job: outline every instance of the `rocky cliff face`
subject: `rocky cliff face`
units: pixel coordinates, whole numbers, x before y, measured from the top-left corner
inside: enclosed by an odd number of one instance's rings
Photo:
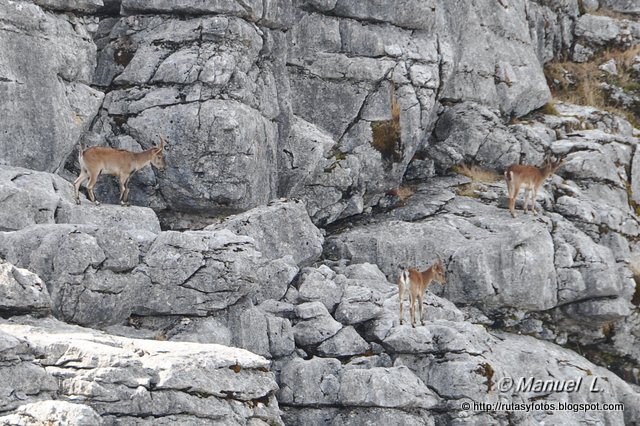
[[[5,127],[0,135],[0,295],[1,424],[28,424],[33,421],[73,424],[403,424],[634,424],[640,416],[639,220],[640,182],[639,131],[625,118],[597,108],[550,101],[552,96],[542,66],[563,58],[578,62],[597,61],[612,46],[630,56],[640,43],[640,29],[632,1],[432,1],[272,0],[266,1],[0,0],[0,86]],[[78,174],[77,144],[105,145],[137,151],[151,147],[161,134],[168,139],[165,172],[146,167],[131,179],[131,206],[74,204],[70,182]],[[540,164],[549,153],[567,160],[538,195],[541,216],[508,214],[506,187],[498,175],[512,163]],[[446,264],[446,285],[432,284],[425,298],[426,325],[399,325],[396,279],[402,267],[428,268],[439,254]],[[472,403],[624,403],[625,410],[577,412],[548,409],[518,412],[474,410],[461,404]],[[531,377],[541,380],[580,380],[585,383],[578,392],[552,392],[503,386],[510,380]],[[117,183],[102,176],[96,191],[100,201],[117,202]],[[621,79],[607,81],[634,97],[634,88]],[[588,390],[595,379],[601,392]]]

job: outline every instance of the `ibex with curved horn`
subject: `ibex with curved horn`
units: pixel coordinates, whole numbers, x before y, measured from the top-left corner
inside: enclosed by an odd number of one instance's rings
[[[100,174],[108,174],[118,177],[120,188],[120,203],[124,205],[128,202],[129,190],[128,186],[131,176],[137,171],[150,164],[162,171],[165,167],[163,153],[165,145],[165,139],[160,135],[160,145],[141,152],[133,152],[126,150],[95,146],[80,151],[79,158],[81,173],[74,183],[74,192],[76,203],[80,205],[79,190],[82,183],[89,177],[87,187],[90,200],[98,205],[93,192],[94,187]]]
[[[526,215],[529,198],[531,194],[532,206],[532,210],[535,216],[537,213],[535,204],[538,191],[543,182],[561,166],[564,164],[564,157],[554,160],[547,157],[541,167],[526,165],[515,164],[510,166],[505,170],[504,175],[507,184],[509,200],[509,209],[513,218],[515,218],[515,202],[521,186],[524,186],[525,192],[525,196],[523,209]]]
[[[420,320],[422,325],[426,324],[423,318],[423,299],[426,291],[430,283],[434,279],[441,284],[445,284],[445,271],[443,262],[438,254],[438,260],[431,266],[423,272],[413,269],[409,269],[403,270],[397,282],[399,290],[400,316],[400,324],[403,325],[403,312],[404,292],[408,288],[409,296],[409,301],[410,315],[412,327],[415,327],[415,304],[418,303]]]

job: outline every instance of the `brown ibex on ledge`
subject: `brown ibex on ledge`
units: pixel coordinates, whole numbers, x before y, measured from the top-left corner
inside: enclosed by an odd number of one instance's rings
[[[100,174],[108,174],[118,177],[120,189],[120,203],[124,205],[127,203],[129,192],[128,184],[131,177],[135,172],[150,164],[162,171],[166,167],[163,155],[165,140],[160,135],[160,145],[141,152],[133,152],[126,150],[95,146],[80,151],[79,160],[81,171],[79,176],[74,183],[74,192],[76,203],[80,205],[79,190],[82,183],[89,177],[87,187],[90,200],[99,206],[99,203],[95,198],[93,189]]]
[[[526,165],[515,164],[510,166],[505,170],[504,175],[507,185],[509,200],[509,209],[513,218],[515,218],[515,202],[521,186],[524,186],[525,194],[523,210],[527,214],[527,207],[530,194],[532,201],[532,210],[535,216],[537,213],[535,204],[538,191],[543,182],[561,166],[564,164],[564,158],[554,160],[547,158],[541,167]]]
[[[400,316],[400,325],[403,325],[403,311],[404,293],[407,288],[409,292],[409,301],[410,315],[412,327],[415,327],[415,304],[418,303],[420,320],[422,325],[426,324],[423,318],[423,299],[426,291],[430,283],[434,279],[441,284],[445,284],[445,272],[443,263],[439,255],[438,261],[426,270],[422,272],[415,269],[411,269],[403,270],[397,282],[399,290]]]

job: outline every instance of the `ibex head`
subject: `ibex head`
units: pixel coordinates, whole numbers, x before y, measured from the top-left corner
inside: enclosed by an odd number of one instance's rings
[[[443,261],[439,254],[438,253],[438,258],[437,262],[433,265],[434,279],[439,283],[442,285],[445,284],[445,270]]]
[[[555,158],[551,156],[547,156],[544,161],[543,166],[545,169],[549,170],[549,174],[550,174],[554,173],[557,169],[563,165],[565,161],[565,157],[564,156],[560,156],[554,159]]]
[[[151,162],[152,165],[159,170],[162,171],[164,170],[166,166],[163,153],[166,140],[161,136],[159,136],[160,140],[160,145],[154,148],[153,151]]]

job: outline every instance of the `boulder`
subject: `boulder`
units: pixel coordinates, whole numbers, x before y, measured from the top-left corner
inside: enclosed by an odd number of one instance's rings
[[[321,256],[324,239],[319,229],[315,227],[310,220],[303,203],[296,200],[278,200],[270,203],[265,207],[258,207],[241,214],[225,218],[221,223],[208,226],[205,230],[227,229],[239,235],[245,235],[251,237],[255,242],[258,250],[271,260],[287,256],[292,256],[296,264],[305,266],[314,262]]]
[[[315,268],[307,268],[303,269],[298,290],[298,297],[300,301],[307,302],[311,302],[318,301],[324,304],[324,305],[329,312],[333,313],[341,299],[344,291],[344,285],[341,278],[325,265]]]
[[[368,351],[370,346],[356,331],[353,327],[349,326],[342,329],[335,335],[319,345],[317,350],[319,355],[329,358],[333,357],[337,358],[358,355],[362,354]]]
[[[0,231],[15,231],[37,224],[81,224],[115,228],[122,230],[138,230],[156,233],[160,233],[160,226],[157,216],[151,209],[142,207],[123,207],[119,205],[106,205],[94,206],[81,196],[81,206],[74,202],[72,184],[58,175],[16,167],[0,166],[0,212]]]
[[[614,11],[622,13],[626,13],[638,15],[640,14],[640,6],[633,0],[599,0],[602,6],[609,8]]]
[[[34,314],[46,314],[50,312],[51,306],[51,301],[45,283],[36,275],[24,269],[18,268],[0,258],[0,311],[4,316],[27,313]]]
[[[58,397],[66,399],[82,399],[83,403],[104,419],[106,425],[111,415],[126,418],[128,423],[142,421],[149,416],[159,417],[178,416],[184,420],[197,419],[226,423],[242,423],[257,415],[275,424],[281,424],[276,401],[269,396],[278,389],[273,373],[267,372],[268,360],[244,350],[212,344],[206,344],[130,339],[108,335],[88,329],[64,324],[53,319],[37,320],[25,318],[12,322],[3,321],[0,325],[1,336],[8,336],[17,344],[28,346],[32,356],[31,360],[22,362],[38,370],[43,377],[24,382],[26,376],[15,369],[6,369],[35,390],[45,393],[53,386]],[[261,400],[260,405],[247,402]],[[87,409],[79,412],[86,416]]]
[[[104,6],[103,0],[36,0],[33,2],[45,9],[68,12],[92,13]]]
[[[13,414],[0,417],[0,424],[25,425],[38,424],[65,424],[71,426],[100,426],[104,424],[103,419],[90,407],[86,405],[54,400],[41,401],[23,405],[17,408]]]
[[[439,117],[434,130],[434,141],[426,153],[434,162],[436,169],[442,173],[446,171],[455,165],[463,163],[468,164],[478,164],[481,168],[492,169],[503,169],[519,160],[521,147],[519,143],[512,143],[513,137],[508,127],[504,125],[496,113],[486,107],[470,102],[463,102],[448,109]]]
[[[296,306],[296,315],[301,319],[293,328],[296,345],[304,347],[316,345],[335,335],[343,326],[333,319],[323,304],[319,302],[309,302]]]
[[[203,316],[226,308],[244,297],[257,297],[258,289],[271,286],[274,276],[289,280],[293,278],[291,266],[283,262],[264,259],[256,250],[251,239],[233,234],[228,230],[217,231],[163,232],[157,235],[140,231],[122,231],[85,225],[37,225],[14,233],[0,233],[0,255],[16,265],[37,272],[47,284],[52,300],[52,310],[57,317],[83,325],[107,325],[121,322],[132,314],[147,315],[188,315]]]
[[[0,61],[0,94],[4,100],[0,106],[0,113],[6,123],[0,137],[0,150],[3,154],[0,164],[51,172],[59,170],[92,122],[102,102],[104,94],[90,87],[91,76],[96,65],[96,48],[91,36],[92,27],[96,24],[94,18],[45,12],[37,5],[30,2],[10,2],[5,4],[0,12],[0,19],[5,23],[0,31],[0,49],[5,53]],[[44,0],[36,2],[54,8],[65,6],[73,10],[91,8],[102,1],[80,0],[75,1]]]

